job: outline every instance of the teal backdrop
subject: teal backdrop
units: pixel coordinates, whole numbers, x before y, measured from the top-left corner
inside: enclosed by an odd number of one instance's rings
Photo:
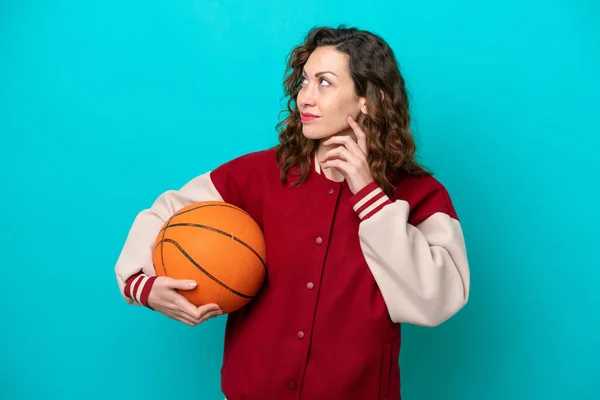
[[[0,399],[221,399],[219,376],[225,316],[191,328],[143,308],[128,306],[119,296],[113,268],[134,216],[160,195],[236,156],[275,144],[285,58],[312,26],[346,24],[377,32],[393,46],[410,91],[414,133],[418,141],[420,159],[448,187],[464,228],[472,273],[472,289],[469,304],[451,320],[433,329],[405,325],[401,361],[404,398],[408,400],[600,399],[599,182],[600,4],[591,0],[533,1],[294,1],[55,1],[5,0],[0,5],[0,168],[2,225],[0,241],[2,274],[0,281]]]

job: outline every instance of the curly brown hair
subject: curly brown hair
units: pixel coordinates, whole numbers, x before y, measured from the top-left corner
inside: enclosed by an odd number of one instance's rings
[[[287,117],[279,122],[276,128],[279,133],[279,143],[276,147],[281,180],[286,185],[288,172],[294,166],[299,168],[299,179],[294,182],[293,186],[299,185],[307,179],[310,168],[310,160],[317,148],[318,141],[306,138],[303,134],[300,114],[295,101],[302,85],[302,70],[312,52],[319,46],[330,46],[349,55],[349,68],[354,84],[356,94],[361,97],[366,97],[367,113],[362,125],[367,137],[370,169],[372,177],[390,198],[395,188],[392,182],[393,176],[398,174],[419,175],[432,175],[415,161],[416,146],[410,130],[409,104],[404,80],[401,74],[393,51],[383,39],[368,31],[350,28],[341,25],[337,28],[319,27],[311,29],[305,37],[304,43],[294,48],[286,59],[283,99],[288,98],[287,105]]]

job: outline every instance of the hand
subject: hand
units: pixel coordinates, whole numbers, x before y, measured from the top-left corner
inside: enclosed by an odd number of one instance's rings
[[[320,162],[323,169],[335,168],[343,174],[353,194],[355,194],[374,180],[371,175],[367,157],[366,133],[350,115],[347,119],[350,126],[356,134],[357,142],[348,136],[334,136],[323,142],[323,146],[329,146],[335,144],[339,144],[340,146],[328,151]]]
[[[190,290],[196,287],[196,282],[187,280],[177,280],[167,277],[157,277],[148,296],[148,305],[155,310],[171,318],[191,326],[195,326],[213,317],[223,314],[220,308],[217,304],[208,304],[197,307],[189,302],[186,298],[175,290]]]

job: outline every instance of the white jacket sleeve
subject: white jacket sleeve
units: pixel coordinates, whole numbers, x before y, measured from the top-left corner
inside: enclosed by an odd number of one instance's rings
[[[178,190],[170,190],[163,193],[156,199],[150,208],[142,210],[135,218],[127,236],[123,247],[114,268],[119,288],[122,296],[128,304],[145,304],[143,298],[147,296],[148,290],[144,290],[147,283],[152,281],[147,277],[156,276],[152,260],[152,247],[159,232],[165,222],[180,209],[195,202],[206,201],[224,201],[210,179],[210,171],[194,178]]]
[[[391,201],[377,185],[371,184],[353,197],[353,207],[361,220],[359,228],[360,243],[366,261],[379,287],[388,309],[391,319],[398,323],[410,323],[422,326],[435,326],[447,320],[461,309],[468,300],[470,285],[470,275],[466,249],[462,230],[459,220],[445,211],[452,208],[443,187],[421,201],[419,207],[428,209],[426,214],[416,226],[409,223],[410,206],[406,200]],[[446,204],[437,210],[435,205],[431,206],[426,203]]]

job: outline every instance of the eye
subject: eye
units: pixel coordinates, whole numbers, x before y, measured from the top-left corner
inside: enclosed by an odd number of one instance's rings
[[[320,83],[322,84],[324,81],[326,84],[327,85],[322,85],[326,87],[332,85],[326,79],[322,78],[320,78]],[[309,79],[304,76],[302,78],[301,84],[302,84],[306,83],[307,79]]]

